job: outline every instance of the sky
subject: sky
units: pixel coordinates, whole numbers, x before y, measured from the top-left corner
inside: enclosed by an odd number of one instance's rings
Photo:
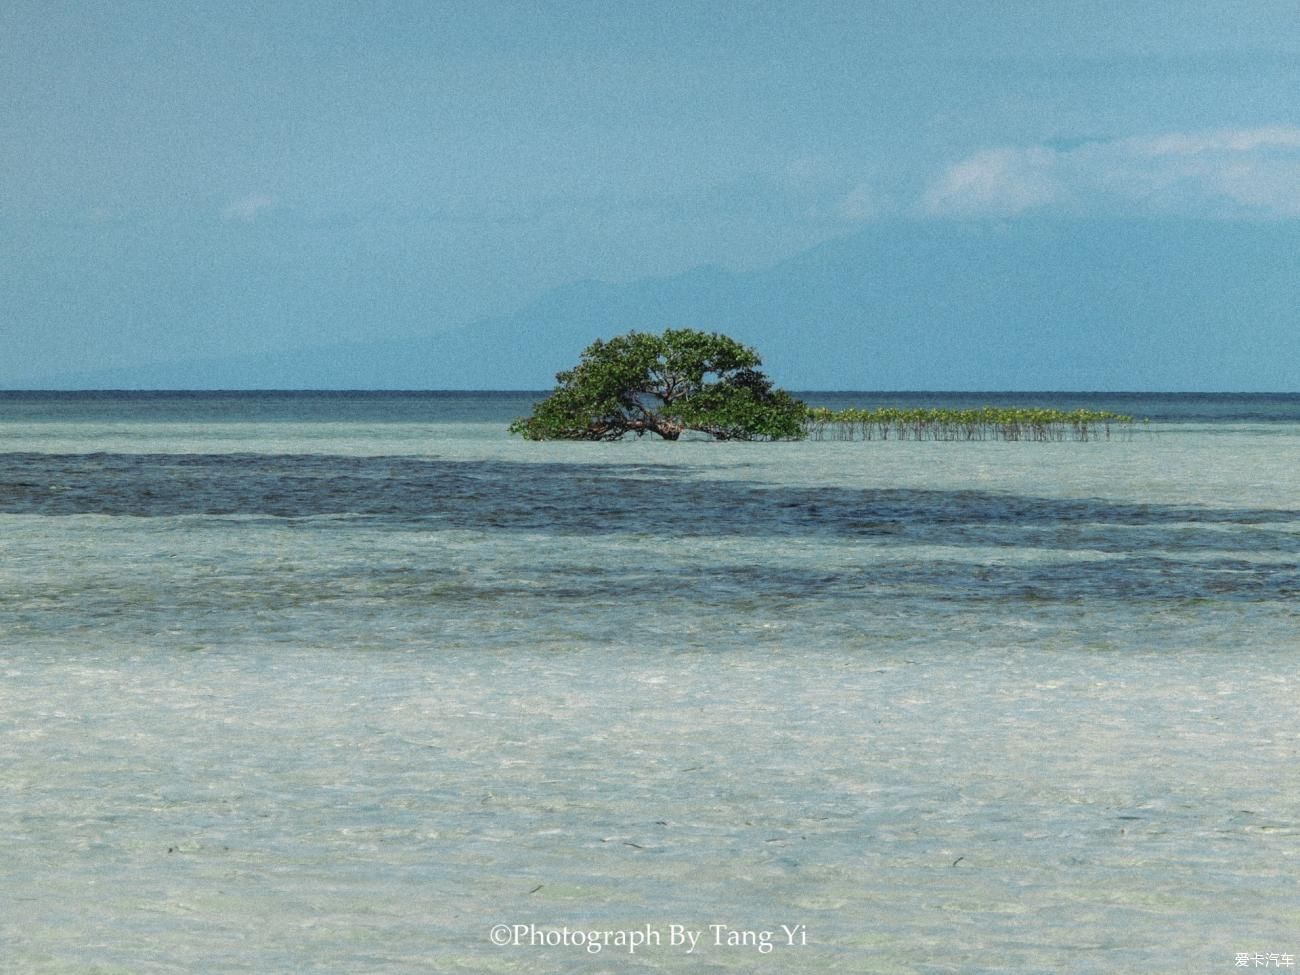
[[[0,33],[0,386],[63,371],[427,334],[513,310],[554,288],[586,279],[620,282],[677,274],[705,264],[743,271],[767,266],[827,240],[905,221],[941,222],[1168,218],[1258,224],[1300,220],[1300,5],[1293,0],[993,0],[499,2],[415,0],[216,2],[2,0]]]

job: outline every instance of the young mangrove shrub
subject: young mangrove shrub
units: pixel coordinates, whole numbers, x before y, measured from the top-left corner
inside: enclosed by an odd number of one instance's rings
[[[687,329],[670,329],[659,335],[635,332],[590,344],[575,367],[557,374],[557,388],[535,407],[531,416],[515,420],[509,430],[532,440],[616,440],[629,433],[653,433],[667,440],[676,440],[687,430],[703,432],[719,440],[800,439],[805,436],[806,406],[778,388],[758,369],[762,362],[755,351],[726,336]]]
[[[986,407],[975,409],[906,409],[892,408],[832,410],[823,406],[806,410],[805,433],[814,439],[864,440],[970,440],[1045,441],[1109,439],[1113,429],[1131,436],[1133,417],[1105,411]]]

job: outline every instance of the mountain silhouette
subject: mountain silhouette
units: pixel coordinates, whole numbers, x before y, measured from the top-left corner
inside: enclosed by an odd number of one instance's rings
[[[545,389],[591,340],[633,330],[690,327],[724,332],[758,349],[771,377],[793,389],[1062,390],[1296,390],[1300,381],[1300,222],[1246,223],[1174,220],[1022,220],[882,223],[813,248],[771,267],[741,273],[705,266],[676,276],[616,284],[588,280],[559,288],[511,314],[440,333],[398,341],[322,345],[285,351],[278,356],[163,363],[51,377],[38,384],[46,388]]]

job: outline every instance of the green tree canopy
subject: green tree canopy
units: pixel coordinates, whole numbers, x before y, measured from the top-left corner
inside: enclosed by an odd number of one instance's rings
[[[796,439],[804,435],[805,404],[776,388],[758,368],[762,362],[755,351],[724,335],[679,328],[658,335],[634,332],[589,345],[575,368],[557,374],[557,388],[534,408],[533,415],[515,421],[509,429],[529,439],[615,440],[630,432],[640,435],[650,432],[674,441],[686,430],[700,431],[721,440]]]

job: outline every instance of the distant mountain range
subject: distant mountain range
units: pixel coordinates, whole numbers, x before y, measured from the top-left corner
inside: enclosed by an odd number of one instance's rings
[[[834,240],[766,269],[739,273],[706,266],[678,276],[617,285],[588,281],[561,287],[513,314],[414,339],[301,348],[268,357],[161,363],[45,378],[39,388],[545,389],[592,339],[624,332],[686,326],[725,332],[757,348],[777,382],[794,389],[1065,390],[1300,390],[1300,222],[1086,221],[1015,221],[1003,222],[898,222],[873,225],[856,235]]]

